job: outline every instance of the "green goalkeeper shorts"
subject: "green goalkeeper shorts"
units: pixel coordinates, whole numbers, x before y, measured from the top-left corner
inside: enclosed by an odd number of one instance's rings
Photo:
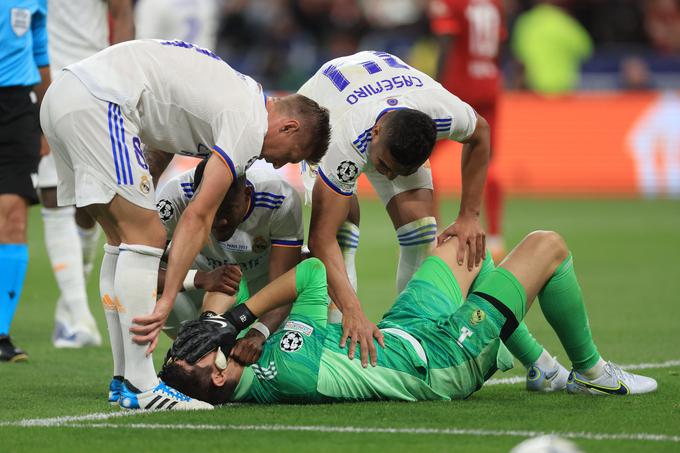
[[[513,358],[501,341],[501,334],[517,326],[514,310],[497,301],[506,299],[509,306],[518,306],[521,311],[524,306],[524,291],[512,274],[502,269],[489,272],[474,293],[461,305],[462,293],[448,265],[438,257],[432,256],[426,259],[395,303],[379,324],[380,328],[391,327],[403,329],[415,337],[421,344],[427,355],[429,384],[435,391],[453,398],[465,398],[475,391],[499,369],[506,370],[512,368]]]

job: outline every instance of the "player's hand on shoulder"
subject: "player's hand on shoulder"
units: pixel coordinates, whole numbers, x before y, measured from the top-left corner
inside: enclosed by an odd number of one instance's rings
[[[350,311],[346,310],[343,314],[343,333],[339,347],[345,347],[347,340],[349,344],[348,358],[354,359],[357,343],[360,348],[360,355],[361,363],[364,368],[368,366],[369,360],[372,366],[377,366],[377,351],[373,339],[375,338],[382,347],[384,347],[384,336],[377,326],[368,320],[361,309],[354,311]]]
[[[255,363],[260,357],[262,353],[264,344],[266,340],[265,336],[257,330],[251,329],[242,339],[238,340],[231,352],[230,357],[241,364],[246,366]]]
[[[195,279],[196,287],[209,292],[220,292],[232,296],[238,292],[240,282],[242,275],[241,268],[237,265],[223,265],[209,272],[197,272]]]
[[[469,270],[479,265],[486,255],[485,234],[477,215],[468,215],[462,214],[437,237],[437,247],[445,242],[450,238],[454,236],[458,237],[459,243],[457,253],[457,261],[459,265],[464,264],[465,254],[468,250],[468,259],[467,266]]]

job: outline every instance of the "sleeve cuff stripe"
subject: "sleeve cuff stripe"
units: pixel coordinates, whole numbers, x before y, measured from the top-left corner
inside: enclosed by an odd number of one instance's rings
[[[298,240],[278,240],[272,239],[271,242],[272,246],[280,246],[295,247],[299,247],[303,245],[303,241],[302,239]]]
[[[321,177],[322,181],[332,190],[340,195],[347,197],[352,196],[353,192],[345,192],[340,189],[331,182],[326,176],[320,168],[319,167],[318,173]]]
[[[215,145],[213,149],[213,153],[219,157],[221,158],[221,159],[231,172],[234,179],[237,177],[234,165],[232,161],[226,153],[219,147]]]

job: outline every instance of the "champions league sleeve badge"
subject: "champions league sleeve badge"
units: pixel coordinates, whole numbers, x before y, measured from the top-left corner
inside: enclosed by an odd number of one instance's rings
[[[174,212],[174,207],[170,201],[166,199],[161,199],[156,205],[161,221],[165,222],[169,220],[173,216]]]
[[[339,180],[344,183],[349,183],[357,179],[359,171],[358,172],[358,167],[354,162],[347,160],[340,162],[340,165],[336,168],[336,173]]]

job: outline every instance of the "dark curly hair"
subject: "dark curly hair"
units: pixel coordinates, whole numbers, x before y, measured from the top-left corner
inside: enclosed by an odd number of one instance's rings
[[[385,118],[382,131],[384,135],[385,145],[396,162],[405,167],[411,168],[420,166],[430,157],[436,140],[436,126],[433,120],[426,114],[417,110],[406,108],[390,112]]]

